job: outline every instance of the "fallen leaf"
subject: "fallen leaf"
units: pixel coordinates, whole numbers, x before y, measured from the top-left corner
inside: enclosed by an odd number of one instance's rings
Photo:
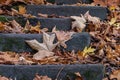
[[[0,31],[3,31],[5,29],[5,25],[1,22],[0,23]]]
[[[117,20],[117,18],[112,18],[109,23],[110,25],[114,25]]]
[[[19,8],[19,14],[25,14],[26,12],[26,8],[25,7],[20,5]]]
[[[31,26],[29,20],[27,20],[25,26],[23,30],[23,32],[27,33],[30,32]]]
[[[12,21],[11,22],[12,28],[11,29],[13,33],[22,33],[22,29],[23,29],[19,23],[14,20]]]
[[[38,16],[46,18],[48,18],[48,14],[46,14],[38,13]]]
[[[2,63],[9,62],[14,64],[15,62],[15,64],[20,61],[17,60],[19,60],[17,54],[16,56],[14,52],[0,52],[0,63]]]
[[[38,60],[42,60],[43,58],[52,56],[56,53],[44,50],[40,50],[35,54],[33,55],[33,59]]]
[[[95,50],[94,48],[89,47],[85,47],[83,51],[82,50],[83,56],[85,56],[89,53],[92,53],[93,54]]]
[[[84,16],[87,20],[92,22],[94,24],[99,24],[100,23],[100,19],[97,17],[92,16],[88,13],[90,12],[88,10],[84,15]]]
[[[32,80],[53,80],[47,76],[41,76],[37,74],[36,74],[34,79]]]
[[[0,75],[0,80],[11,80],[5,77]]]
[[[40,25],[41,27],[40,22],[37,22],[39,23],[35,26],[31,26],[30,31],[31,32],[35,32],[40,33],[41,32]]]
[[[33,40],[26,40],[27,44],[32,48],[35,50],[39,51],[40,50],[44,50],[49,51],[46,45],[46,43],[40,43],[36,40],[35,39]]]
[[[58,45],[58,42],[54,44],[53,43],[53,42],[55,38],[55,34],[52,34],[50,35],[44,32],[43,33],[43,43],[40,43],[36,40],[26,40],[26,41],[28,44],[30,46],[34,49],[38,51],[38,53],[34,54],[34,59],[36,57],[38,60],[38,57],[35,55],[41,55],[41,57],[39,57],[40,60],[42,56],[42,58],[45,58],[47,54],[47,56],[52,56],[53,54],[52,50]],[[46,54],[43,54],[44,51]],[[42,51],[41,52],[41,50],[42,50]],[[43,56],[44,56],[45,57],[43,57]]]
[[[112,80],[113,79],[120,80],[120,70],[114,70],[112,74],[110,75],[110,79]]]
[[[78,32],[83,32],[81,31],[85,28],[86,24],[85,25],[86,21],[86,20],[82,14],[81,17],[77,16],[70,16],[70,18],[76,20],[72,22],[72,29],[76,28]]]
[[[79,72],[77,72],[76,74],[75,72],[76,78],[75,80],[83,80],[83,79]]]
[[[72,35],[73,35],[73,32],[58,31],[57,32],[56,27],[54,27],[52,31],[53,32],[56,34],[59,44],[65,48],[67,48],[67,45],[64,43],[69,40],[70,40]]]

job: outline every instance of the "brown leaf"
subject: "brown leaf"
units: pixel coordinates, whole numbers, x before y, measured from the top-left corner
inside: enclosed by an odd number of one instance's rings
[[[14,20],[12,21],[11,22],[12,28],[12,32],[15,33],[22,33],[22,29],[23,29],[19,23],[18,23]]]
[[[64,43],[69,40],[70,40],[72,35],[73,35],[73,32],[69,32],[59,31],[56,30],[56,27],[54,27],[52,31],[53,32],[56,34],[59,44],[65,48],[67,48],[67,45]]]
[[[90,12],[88,10],[84,15],[85,18],[89,21],[93,22],[93,24],[97,24],[100,23],[100,19],[97,17],[92,16],[88,13]]]
[[[18,62],[19,59],[18,56],[14,55],[16,54],[12,52],[0,52],[0,62],[2,63],[9,62],[14,63]]]
[[[5,30],[5,26],[1,21],[0,23],[0,31],[1,31]]]
[[[50,35],[44,32],[43,33],[43,43],[40,43],[36,40],[26,40],[26,41],[28,44],[29,45],[34,49],[38,51],[33,57],[33,58],[37,59],[41,59],[46,57],[51,56],[54,54],[52,51],[58,44],[58,42],[54,44],[53,43],[53,42],[55,38],[55,34]],[[45,53],[46,53],[46,54],[45,55]]]
[[[77,72],[76,74],[75,72],[76,78],[75,80],[83,80],[83,79],[79,72]]]
[[[83,32],[81,31],[85,28],[86,24],[85,25],[86,21],[86,20],[82,14],[81,17],[77,16],[72,16],[69,18],[76,20],[72,22],[72,29],[76,28],[78,32]]]
[[[56,53],[44,50],[41,50],[39,51],[35,54],[33,55],[33,59],[38,60],[40,60],[46,57],[49,57],[54,55]]]
[[[114,70],[112,74],[111,76],[110,74],[110,79],[112,80],[114,77],[116,80],[120,80],[120,70]]]
[[[38,13],[38,16],[46,18],[48,18],[48,15],[46,14]]]
[[[11,80],[5,77],[0,75],[0,80]]]
[[[25,7],[20,5],[19,8],[19,14],[25,14],[26,12],[26,8]]]
[[[47,76],[41,76],[37,74],[36,74],[34,79],[32,80],[53,80]]]
[[[35,33],[34,32],[40,33],[41,32],[40,25],[41,27],[40,22],[37,22],[39,23],[35,26],[31,26],[30,31],[31,32]]]

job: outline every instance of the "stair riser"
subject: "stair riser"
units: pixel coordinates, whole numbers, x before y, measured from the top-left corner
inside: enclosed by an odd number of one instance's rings
[[[26,44],[25,40],[31,40],[35,39],[42,43],[42,34],[0,34],[0,46],[1,44],[0,49],[0,51],[8,51],[23,52],[33,52],[33,49],[32,49]],[[67,47],[66,49],[62,48],[62,50],[70,51],[75,50],[75,51],[82,50],[87,46],[89,46],[90,42],[90,35],[87,33],[77,33],[72,36],[73,38],[66,42],[67,46]]]
[[[0,65],[0,75],[1,75],[13,78],[13,79],[16,78],[18,80],[33,80],[35,74],[38,73],[41,75],[45,75],[44,76],[46,75],[50,77],[54,80],[55,80],[56,77],[60,70],[62,69],[62,70],[59,75],[58,80],[63,79],[61,80],[65,80],[65,78],[64,78],[66,74],[71,73],[80,72],[84,80],[102,80],[103,76],[103,73],[104,69],[102,65],[94,64],[86,64],[88,65],[84,64],[86,65],[33,65],[35,66],[28,65],[30,66],[26,65]]]
[[[105,7],[101,7],[95,6],[97,7],[93,6],[64,6],[56,5],[58,6],[54,5],[46,5],[48,6],[44,5],[39,6],[33,5],[28,5],[27,8],[27,13],[29,13],[33,15],[38,16],[38,13],[41,13],[50,15],[55,14],[59,16],[80,16],[80,14],[85,14],[88,10],[90,13],[90,15],[98,17],[102,19],[103,20],[107,18],[107,9]]]
[[[34,26],[37,25],[38,22],[40,22],[41,26],[40,25],[41,30],[43,28],[48,28],[48,31],[52,31],[52,30],[56,25],[57,30],[70,31],[71,30],[72,20],[69,18],[31,18],[17,17],[7,16],[3,16],[7,19],[10,20],[10,21],[15,19],[20,25],[24,27],[26,23],[27,20],[29,20],[30,24]],[[0,21],[2,21],[1,19]]]
[[[55,0],[55,3],[59,5],[66,4],[70,4],[83,3],[91,3],[93,1],[91,0]]]

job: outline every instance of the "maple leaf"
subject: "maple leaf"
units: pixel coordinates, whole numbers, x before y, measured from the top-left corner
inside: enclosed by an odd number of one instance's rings
[[[84,57],[85,56],[89,53],[94,53],[95,49],[90,47],[87,48],[86,46],[82,52]]]
[[[38,51],[39,52],[35,54],[33,58],[36,59],[37,59],[39,58],[35,55],[42,56],[42,58],[40,56],[39,59],[41,59],[47,57],[48,56],[52,56],[53,54],[52,50],[58,45],[58,42],[54,44],[53,43],[53,42],[55,38],[55,34],[52,34],[50,35],[44,32],[43,33],[43,43],[40,43],[36,40],[26,40],[26,41],[28,44],[30,46],[34,49]],[[43,54],[44,51],[46,54]]]
[[[100,23],[100,19],[97,17],[92,16],[88,13],[90,12],[88,10],[84,15],[84,16],[87,20],[93,22],[91,23],[96,24]]]
[[[33,59],[40,60],[46,57],[49,57],[54,55],[56,53],[44,50],[40,50],[35,54],[33,55]]]
[[[76,28],[78,32],[83,32],[81,31],[85,28],[86,24],[85,26],[86,20],[82,14],[81,17],[77,16],[70,16],[70,18],[76,20],[72,22],[72,29]]]
[[[53,32],[56,34],[59,44],[65,48],[67,48],[67,45],[64,43],[69,40],[70,40],[72,35],[73,35],[73,32],[58,31],[57,32],[56,27],[54,27],[52,31]]]

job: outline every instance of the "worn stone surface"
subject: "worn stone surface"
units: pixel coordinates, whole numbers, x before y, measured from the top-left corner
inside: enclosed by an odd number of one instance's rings
[[[100,18],[103,20],[107,18],[107,9],[105,7],[93,6],[67,6],[63,5],[65,6],[59,5],[46,5],[48,6],[44,5],[37,5],[39,6],[33,5],[27,5],[27,13],[31,13],[30,14],[38,16],[38,13],[41,13],[50,15],[55,14],[59,16],[79,16],[81,14],[85,14],[88,10],[90,13],[90,15],[99,17]],[[102,12],[102,16],[101,14]]]
[[[0,75],[7,76],[5,77],[10,77],[14,79],[16,78],[16,80],[33,80],[35,74],[38,73],[41,75],[46,75],[50,77],[54,80],[55,80],[56,77],[60,70],[62,69],[62,70],[59,75],[58,80],[63,79],[61,80],[65,80],[66,73],[67,74],[78,72],[80,72],[83,78],[83,80],[102,80],[104,71],[103,65],[97,64],[76,64],[74,65],[0,65]]]
[[[55,0],[55,3],[59,5],[66,4],[70,4],[83,3],[91,3],[93,1],[89,0]]]
[[[67,31],[71,30],[71,28],[72,20],[69,18],[31,18],[19,17],[5,16],[5,17],[8,21],[11,20],[15,19],[17,22],[21,24],[21,26],[23,26],[24,27],[26,23],[27,20],[29,20],[30,24],[34,26],[39,22],[41,23],[41,28],[48,28],[49,31],[52,31],[53,27],[55,27],[56,25],[57,30],[62,30]]]
[[[86,3],[91,3],[93,1],[91,0],[46,0],[46,1],[51,3],[55,3],[59,5],[66,4],[75,4],[79,2]]]
[[[1,32],[0,37],[0,51],[8,51],[23,52],[33,52],[33,51],[25,42],[25,40],[30,40],[35,39],[42,43],[42,34],[2,34]],[[76,51],[84,49],[85,46],[89,46],[90,42],[90,35],[88,33],[82,32],[84,33],[77,33],[72,36],[73,38],[70,40],[66,42],[66,43],[68,47],[64,50],[70,51],[74,50]]]

